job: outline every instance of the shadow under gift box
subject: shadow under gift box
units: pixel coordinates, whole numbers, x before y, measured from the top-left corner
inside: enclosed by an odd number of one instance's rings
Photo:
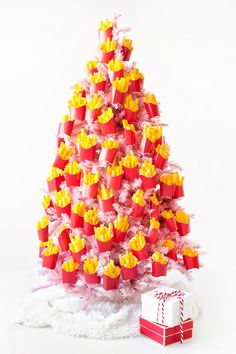
[[[167,161],[167,159],[163,158],[159,153],[155,151],[153,157],[153,162],[155,166],[156,168],[157,166],[157,168],[162,170],[164,168]]]
[[[165,255],[167,257],[175,261],[177,261],[177,256],[176,249],[174,248],[170,249]]]
[[[83,183],[82,191],[83,197],[85,197],[95,199],[97,198],[98,186],[99,182],[91,184],[87,184]]]
[[[78,270],[77,269],[73,271],[69,272],[65,271],[62,267],[62,283],[65,284],[75,284],[77,280],[78,272]]]
[[[105,51],[100,50],[99,55],[99,60],[103,63],[108,64],[110,60],[112,60],[114,56],[114,50],[107,52],[103,52]]]
[[[115,228],[114,224],[113,227],[113,235],[114,239],[113,242],[116,243],[123,242],[126,236],[127,231],[123,232]]]
[[[87,119],[90,120],[94,121],[98,119],[97,118],[101,113],[101,108],[93,109],[88,109],[87,107]]]
[[[68,187],[80,186],[81,176],[81,172],[75,174],[71,174],[67,172],[65,172],[65,177],[66,183]]]
[[[125,114],[125,119],[129,122],[127,123],[131,123],[136,122],[137,118],[137,115],[138,111],[131,111],[130,109],[126,108],[124,108]]]
[[[174,343],[179,342],[181,338],[180,328],[180,324],[174,327],[168,327],[157,323],[151,322],[145,319],[140,316],[140,333],[147,337],[148,337],[155,341],[164,346]],[[193,323],[193,319],[189,319],[183,322],[183,340],[188,339],[192,337]]]
[[[125,94],[124,92],[120,92],[120,91],[113,87],[112,88],[112,103],[114,104],[118,104],[123,105]]]
[[[147,245],[145,244],[143,248],[140,250],[135,250],[131,248],[132,253],[139,261],[144,260],[146,260],[149,256],[148,257]]]
[[[140,175],[140,177],[142,181],[142,188],[144,191],[148,189],[155,188],[157,183],[157,176],[155,173],[155,175],[151,177],[147,177],[142,175]]]
[[[160,116],[160,114],[159,110],[158,105],[156,105],[152,103],[148,103],[144,102],[144,105],[149,118],[153,118],[157,116]]]
[[[139,177],[139,167],[137,164],[137,166],[130,168],[123,166],[124,174],[125,174],[125,178],[128,180],[132,180]]]
[[[105,30],[99,30],[99,38],[100,42],[107,42],[105,41],[109,38],[111,41],[113,37],[113,27],[110,27]]]
[[[53,192],[54,190],[59,191],[61,189],[60,186],[63,181],[64,183],[64,176],[60,176],[56,177],[51,180],[47,180],[47,183],[49,192]]]
[[[101,131],[102,135],[106,136],[107,135],[114,134],[116,133],[116,129],[115,120],[113,116],[108,122],[104,123],[98,123],[99,127]]]
[[[63,214],[67,214],[70,218],[71,210],[71,203],[70,203],[64,207],[60,207],[56,205],[55,205],[57,216],[59,217]]]
[[[136,133],[133,131],[132,130],[124,129],[124,134],[125,144],[128,145],[132,145],[136,144]]]
[[[78,252],[74,252],[70,250],[71,255],[75,262],[80,263],[82,255],[86,254],[86,246],[79,251]]]
[[[134,93],[136,92],[140,93],[142,88],[142,82],[143,80],[139,78],[135,80],[130,80],[129,83],[128,89],[128,93]]]
[[[184,236],[190,233],[190,223],[188,222],[189,223],[184,223],[176,221],[178,232],[180,236]]]
[[[152,212],[151,216],[157,219],[158,220],[160,216],[160,205],[158,204],[156,204],[151,201],[151,206]]]
[[[130,268],[125,267],[121,265],[121,269],[122,279],[125,280],[129,280],[136,279],[138,276],[138,270],[137,263],[134,267]]]
[[[48,225],[43,228],[37,230],[38,234],[38,236],[39,240],[43,242],[47,242],[48,241],[49,229]]]
[[[83,216],[81,216],[77,214],[74,213],[72,209],[71,212],[71,227],[74,228],[83,228],[84,224],[84,220]]]
[[[62,159],[57,153],[57,155],[54,162],[53,166],[58,168],[62,170],[64,170],[65,166],[68,164],[69,160],[66,160]]]
[[[84,121],[85,117],[86,109],[86,105],[83,105],[77,108],[72,106],[70,108],[70,115],[76,120]]]
[[[55,269],[58,257],[58,253],[54,254],[52,254],[48,256],[44,256],[46,255],[42,254],[42,266],[49,269]]]
[[[97,239],[96,238],[99,253],[110,251],[112,250],[113,246],[113,238],[112,238],[109,240],[104,242]]]
[[[94,83],[92,82],[90,86],[90,95],[93,95],[99,91],[105,91],[106,83],[106,81],[102,81],[98,83]]]
[[[98,199],[100,208],[103,212],[109,212],[114,210],[113,204],[114,202],[114,196],[110,197],[112,198],[106,199]]]
[[[108,291],[111,290],[117,289],[119,284],[119,276],[115,278],[112,278],[104,274],[103,273],[102,279],[103,277],[103,286],[104,290]]]
[[[90,236],[94,235],[94,227],[98,227],[99,223],[95,225],[93,225],[89,223],[86,221],[84,221],[84,230],[83,228],[84,233],[86,236]]]
[[[145,153],[147,153],[152,154],[154,147],[154,143],[149,140],[146,136],[142,135],[142,136],[139,149],[140,149],[140,152]]]
[[[155,262],[152,258],[152,276],[156,277],[165,276],[166,276],[167,270],[168,261],[166,264],[162,264],[156,261]]]
[[[112,163],[114,160],[118,149],[116,148],[114,148],[108,149],[102,146],[102,147],[99,157],[99,161],[106,161]]]
[[[177,225],[174,217],[170,217],[172,218],[164,218],[167,229],[168,227],[169,232],[176,232],[177,230]]]
[[[144,210],[145,206],[142,206],[134,202],[132,202],[132,210],[133,208],[131,215],[133,217],[142,217],[143,215]]]
[[[79,144],[78,143],[77,147],[81,163],[83,161],[89,160],[87,161],[94,161],[96,156],[96,145],[94,145],[88,148],[84,148]]]
[[[184,197],[184,190],[183,185],[181,186],[176,185],[175,188],[174,195],[173,193],[173,198],[176,199],[183,197]]]
[[[128,48],[123,45],[121,51],[123,55],[123,61],[129,61],[132,51],[128,49]]]
[[[86,284],[100,284],[101,278],[96,272],[91,274],[86,272],[84,272],[85,280]]]
[[[107,174],[107,188],[115,189],[119,189],[121,188],[123,173],[117,176],[109,176],[111,175]]]
[[[154,228],[150,225],[147,237],[146,239],[147,243],[153,244],[157,242],[159,234],[159,229],[155,228]]]
[[[160,182],[160,196],[163,197],[172,198],[175,192],[175,188],[176,188],[175,184],[168,185],[162,182]]]
[[[199,260],[198,255],[196,256],[191,257],[186,255],[183,255],[183,258],[184,264],[187,270],[189,270],[195,268],[199,268]]]
[[[109,69],[108,71],[108,75],[111,83],[117,79],[115,78],[119,78],[123,77],[124,70],[123,69],[115,71]]]
[[[71,230],[67,228],[63,230],[62,230],[60,234],[59,235],[58,240],[60,248],[62,252],[65,252],[69,250],[69,243],[71,242],[70,239],[69,235],[71,231]]]

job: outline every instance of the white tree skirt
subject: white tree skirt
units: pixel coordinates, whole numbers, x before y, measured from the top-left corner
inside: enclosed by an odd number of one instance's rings
[[[109,298],[109,294],[96,295],[96,291],[87,295],[82,292],[74,293],[67,292],[61,285],[42,285],[34,289],[18,310],[14,312],[13,322],[35,328],[50,327],[61,333],[73,336],[79,336],[103,339],[110,339],[130,337],[139,335],[139,318],[141,311],[140,294],[137,294],[127,299],[123,299],[118,292],[116,298]],[[182,290],[189,290],[183,282],[169,285]],[[195,319],[199,313],[198,306],[195,301],[193,311]]]

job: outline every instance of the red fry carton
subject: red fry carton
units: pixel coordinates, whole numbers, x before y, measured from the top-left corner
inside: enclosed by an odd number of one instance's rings
[[[65,172],[65,177],[66,183],[68,187],[80,186],[81,176],[81,172],[80,172],[76,174],[72,174]]]
[[[117,190],[121,188],[123,174],[121,174],[117,176],[112,176],[108,174],[107,175],[107,187],[112,189],[116,189]]]
[[[111,27],[113,26],[109,27],[103,30],[104,29],[100,29],[99,32],[99,39],[101,43],[103,42],[107,42],[105,41],[109,38],[111,41],[113,37],[113,27]]]
[[[125,114],[125,119],[129,122],[127,123],[132,123],[137,121],[137,119],[138,111],[131,111],[130,109],[126,108],[124,108]]]
[[[81,216],[73,212],[73,210],[71,210],[71,227],[74,228],[83,228],[84,224],[84,220],[83,216]]]
[[[38,236],[39,240],[43,242],[47,242],[48,240],[49,230],[48,225],[43,228],[41,228],[37,230],[38,234]]]
[[[114,104],[118,104],[123,105],[125,94],[124,92],[121,92],[113,87],[112,88],[112,103]]]
[[[174,193],[173,198],[176,199],[183,197],[184,197],[184,190],[183,185],[179,186],[177,185],[176,184]]]
[[[129,93],[133,93],[137,92],[140,93],[142,88],[142,80],[139,78],[135,80],[130,80],[129,83],[128,91]]]
[[[53,192],[54,190],[58,191],[62,188],[60,188],[61,183],[64,181],[64,176],[60,176],[56,177],[51,180],[47,180],[48,188],[49,192]]]
[[[59,217],[63,214],[67,214],[69,217],[71,213],[71,203],[70,203],[64,207],[60,207],[56,205],[55,205],[57,216]]]
[[[99,126],[102,133],[102,135],[107,136],[105,135],[114,134],[116,133],[116,128],[115,121],[114,117],[112,118],[107,122],[105,123],[99,123]]]
[[[103,145],[99,156],[99,161],[107,161],[111,163],[113,162],[117,153],[118,148],[113,148],[109,149],[104,147]]]
[[[128,145],[132,145],[136,144],[136,135],[135,131],[130,130],[126,129],[124,129],[124,134],[125,144]]]
[[[142,135],[142,138],[140,144],[140,152],[147,154],[146,153],[152,154],[154,147],[154,143],[149,140],[146,136]]]
[[[169,263],[164,264],[158,263],[160,262],[154,261],[152,258],[152,276],[156,277],[165,276],[166,276],[167,270],[167,264]]]
[[[90,161],[94,161],[96,156],[96,145],[94,145],[88,148],[84,148],[79,144],[77,145],[80,158],[80,161],[86,161],[86,160]]]
[[[69,235],[71,231],[69,230],[71,229],[65,228],[60,232],[58,239],[59,245],[62,252],[67,252],[65,251],[69,250],[69,243],[71,242],[70,239]]]
[[[172,288],[165,286],[160,286],[157,288],[142,294],[141,297],[142,308],[142,312],[141,316],[146,320],[158,324],[162,324],[171,328],[180,325],[181,320],[184,321],[189,320],[192,316],[192,297],[191,293],[182,291]]]
[[[162,182],[160,182],[160,196],[163,197],[172,198],[175,192],[175,188],[176,188],[175,184],[173,184],[169,185]]]
[[[90,88],[90,95],[93,95],[99,91],[103,91],[104,93],[106,86],[106,81],[102,81],[97,83],[93,82],[91,83]]]
[[[115,78],[119,78],[123,77],[124,70],[122,69],[120,70],[115,71],[111,70],[108,70],[108,75],[111,83],[112,82],[115,80],[117,79]]]
[[[102,211],[105,212],[109,212],[114,210],[113,203],[114,205],[114,196],[110,197],[112,198],[106,199],[98,199],[99,203],[99,205]]]
[[[58,131],[58,135],[65,134],[69,136],[71,135],[73,128],[74,124],[74,120],[68,120],[65,122],[60,122]]]
[[[190,223],[188,222],[189,223],[184,223],[176,221],[177,226],[179,235],[182,236],[184,236],[190,233]]]
[[[173,248],[171,249],[165,254],[166,256],[167,257],[175,261],[177,261],[177,255],[176,250],[177,249]]]
[[[81,259],[81,256],[85,254],[86,254],[86,246],[79,251],[78,252],[74,252],[70,250],[71,255],[75,262],[80,263]]]
[[[84,272],[85,278],[86,285],[87,284],[100,284],[101,278],[96,272],[91,274],[86,272]]]
[[[109,240],[104,242],[99,240],[100,239],[96,239],[98,247],[98,251],[101,253],[104,252],[111,251],[113,247],[113,238],[112,238]]]
[[[77,108],[72,106],[70,106],[70,113],[72,117],[76,120],[84,121],[85,117],[86,109],[86,105],[83,105]]]
[[[121,50],[123,54],[123,60],[125,61],[129,61],[132,51],[133,50],[131,50],[125,46],[123,45]]]
[[[157,187],[156,186],[157,180],[157,176],[155,173],[155,175],[151,177],[147,177],[142,175],[140,175],[140,177],[142,181],[142,186],[143,190],[145,190],[153,188]]]
[[[119,284],[119,276],[115,278],[112,278],[108,276],[105,274],[104,273],[102,277],[103,279],[103,286],[104,290],[108,291],[111,290],[117,289]]]
[[[151,322],[141,317],[140,318],[140,333],[145,336],[159,343],[164,346],[174,343],[179,342],[181,339],[180,325],[179,325],[172,327],[168,327],[164,325],[153,322]],[[183,338],[184,340],[188,339],[192,337],[193,323],[193,319],[189,319],[183,322]]]
[[[133,212],[132,210],[131,216],[136,217],[142,217],[143,215],[144,209],[145,207],[138,204],[134,202],[132,202],[132,206]]]
[[[159,219],[160,215],[160,205],[158,204],[154,204],[156,203],[151,202],[152,216],[153,217],[157,219]]]
[[[135,266],[131,268],[127,268],[127,267],[121,265],[121,272],[123,280],[129,280],[136,279],[138,276],[138,270],[137,263]]]
[[[147,245],[145,243],[145,246],[140,250],[135,250],[131,248],[131,250],[133,254],[136,258],[138,258],[139,261],[147,259],[148,257]]]
[[[159,229],[155,228],[154,228],[150,225],[147,237],[146,239],[148,243],[153,244],[157,242],[159,234]]]
[[[168,229],[171,233],[177,231],[177,227],[176,222],[174,217],[169,217],[171,218],[165,218],[165,223]]]
[[[112,60],[114,56],[114,50],[108,51],[110,52],[105,52],[101,50],[100,51],[99,56],[99,60],[103,63],[108,64],[110,60]]]
[[[160,116],[160,112],[159,111],[158,105],[152,103],[148,103],[144,102],[145,108],[149,118],[153,118],[157,116]]]
[[[57,153],[57,155],[54,162],[53,166],[58,168],[62,170],[64,170],[64,169],[67,164],[69,160],[66,160],[62,159]]]
[[[97,118],[101,113],[101,108],[98,108],[94,109],[87,109],[87,119],[93,121],[97,120]]]
[[[125,176],[126,179],[128,180],[132,180],[139,177],[139,167],[137,164],[137,166],[129,168],[124,166],[123,167],[124,172]]]
[[[194,251],[190,248],[188,248],[183,250],[183,258],[184,264],[187,270],[194,268],[199,268],[199,264],[198,251]]]
[[[49,269],[55,269],[58,257],[58,253],[54,254],[53,254],[46,256],[43,254],[42,255],[42,266]]]
[[[98,223],[95,225],[93,225],[89,223],[86,221],[84,221],[84,230],[83,228],[84,233],[86,236],[90,236],[94,235],[94,227],[96,227],[100,224]]]
[[[89,184],[87,184],[83,183],[83,195],[84,197],[96,199],[97,195],[98,187],[98,181],[97,183]]]
[[[153,157],[153,162],[155,166],[156,167],[162,170],[165,166],[167,159],[163,158],[160,154],[155,151]]]
[[[65,270],[62,267],[62,283],[65,284],[75,284],[77,281],[78,271],[77,269],[69,272]]]
[[[116,243],[123,242],[125,239],[127,231],[123,232],[118,229],[117,230],[113,224],[113,232],[114,238],[113,242]]]

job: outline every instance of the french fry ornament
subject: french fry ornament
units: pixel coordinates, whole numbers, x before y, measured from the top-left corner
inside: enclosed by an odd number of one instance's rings
[[[84,213],[84,228],[83,230],[86,236],[90,236],[94,235],[94,228],[98,226],[99,222],[99,220],[97,212],[97,208],[95,206],[94,208],[89,210]]]
[[[198,250],[192,250],[191,248],[187,248],[182,251],[182,252],[184,264],[187,270],[189,270],[195,268],[199,268]]]
[[[137,98],[132,99],[132,95],[127,95],[125,98],[124,104],[125,118],[129,124],[137,121],[139,105],[139,99]]]
[[[84,262],[83,267],[85,278],[85,282],[88,284],[99,284],[101,280],[101,277],[97,275],[98,265],[98,260],[97,256],[94,256],[94,258],[86,258]]]
[[[110,81],[112,82],[118,78],[121,78],[123,76],[124,70],[124,65],[122,61],[117,59],[112,59],[108,64],[108,73]]]
[[[86,211],[86,206],[84,202],[80,201],[79,201],[72,206],[71,211],[71,227],[74,228],[83,228],[84,226],[84,215]]]
[[[152,276],[156,277],[165,276],[166,276],[167,270],[168,261],[166,257],[161,253],[157,251],[152,255]]]
[[[75,284],[77,280],[78,267],[78,263],[75,262],[73,258],[71,258],[69,259],[63,263],[61,268],[62,270],[62,283],[67,284]]]
[[[99,252],[104,252],[111,251],[113,247],[113,232],[112,223],[108,223],[110,224],[106,227],[104,224],[102,224],[98,227],[94,227],[95,236],[97,243]]]
[[[147,112],[149,118],[153,118],[157,116],[161,116],[160,115],[158,104],[155,95],[153,95],[149,93],[147,93],[144,98],[144,105]]]
[[[98,52],[84,66],[85,76],[70,87],[71,95],[67,104],[67,110],[60,121],[55,143],[56,151],[51,162],[52,166],[46,181],[48,190],[43,197],[43,216],[36,225],[39,242],[39,261],[49,270],[42,272],[66,285],[61,290],[82,294],[86,299],[86,292],[91,296],[97,292],[115,302],[121,294],[124,298],[129,295],[129,290],[138,292],[146,284],[153,288],[159,277],[165,276],[168,269],[176,269],[186,274],[188,270],[199,267],[198,250],[188,236],[190,232],[190,219],[179,204],[180,198],[184,197],[184,177],[179,174],[177,164],[169,161],[170,150],[163,126],[168,122],[163,123],[155,93],[151,93],[144,85],[144,76],[135,63],[129,62],[133,47],[131,39],[124,37],[125,30],[118,27],[118,15],[114,18],[101,21],[98,30],[99,37]],[[91,304],[93,299],[89,297]]]
[[[123,242],[125,239],[128,228],[129,228],[128,217],[127,215],[123,216],[122,217],[119,213],[118,215],[114,222],[113,227],[114,243],[116,243]]]
[[[121,271],[120,267],[114,265],[114,261],[111,259],[109,263],[104,267],[103,282],[103,289],[107,291],[117,289],[119,284],[119,279]]]
[[[77,147],[79,153],[80,159],[80,161],[94,161],[96,156],[96,145],[97,141],[95,136],[91,135],[87,135],[84,129],[85,128],[82,128],[76,139]]]
[[[128,252],[128,250],[125,251],[127,252],[123,255],[119,255],[120,264],[121,268],[121,272],[123,280],[129,280],[136,279],[138,276],[138,268],[137,270],[138,259],[134,256],[132,252]]]
[[[122,48],[123,60],[125,61],[129,61],[133,48],[132,45],[132,40],[128,39],[124,37],[122,43]]]
[[[112,189],[108,189],[103,185],[105,184],[101,184],[101,186],[99,192],[97,196],[99,203],[100,209],[104,212],[110,212],[114,210],[113,206],[114,200],[114,194]]]
[[[126,146],[127,145],[135,145],[136,143],[136,131],[134,125],[129,123],[128,122],[125,118],[124,120],[122,120],[123,127],[124,131],[124,137]]]
[[[116,131],[116,127],[115,123],[114,114],[111,107],[110,107],[106,110],[102,110],[102,113],[99,117],[98,115],[98,120],[99,126],[101,130],[102,135],[106,136],[107,135],[114,134]]]
[[[66,183],[68,187],[71,187],[80,186],[81,176],[82,173],[78,163],[77,161],[73,161],[73,162],[68,163],[65,167],[64,171]]]
[[[130,241],[129,244],[131,250],[133,254],[139,261],[147,259],[148,257],[147,247],[146,240],[141,231],[137,231],[139,232],[133,236]]]
[[[178,230],[178,232],[180,236],[184,236],[190,233],[190,220],[188,215],[182,210],[178,210],[175,215],[176,222]]]
[[[77,234],[74,236],[71,234],[69,235],[70,239],[69,248],[71,255],[75,262],[80,263],[81,259],[81,256],[85,254],[86,252],[86,244],[85,239],[81,238],[79,234]]]

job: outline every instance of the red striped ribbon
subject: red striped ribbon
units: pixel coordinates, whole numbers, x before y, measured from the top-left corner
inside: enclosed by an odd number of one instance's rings
[[[183,343],[183,325],[184,305],[184,300],[183,298],[184,294],[185,293],[179,290],[176,290],[169,293],[165,292],[157,292],[156,291],[155,296],[159,301],[157,313],[157,320],[158,320],[160,308],[160,303],[162,303],[161,309],[162,323],[163,325],[164,323],[164,313],[165,303],[168,298],[172,297],[176,297],[180,302],[180,342]]]

